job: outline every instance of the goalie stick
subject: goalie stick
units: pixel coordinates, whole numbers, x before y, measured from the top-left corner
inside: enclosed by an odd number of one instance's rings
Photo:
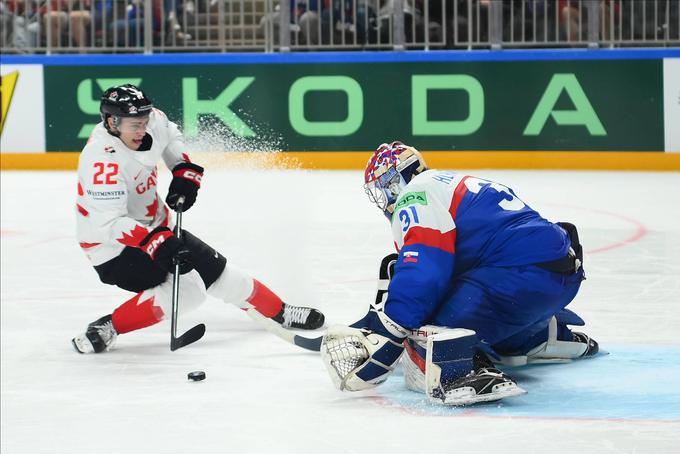
[[[179,296],[179,288],[180,266],[179,260],[175,260],[175,266],[173,276],[172,299],[171,331],[170,348],[173,351],[195,342],[202,338],[206,329],[204,324],[199,324],[193,327],[180,336],[177,336],[177,327]],[[176,205],[177,211],[177,220],[175,228],[175,235],[180,241],[182,238],[182,217],[184,197],[180,197]]]

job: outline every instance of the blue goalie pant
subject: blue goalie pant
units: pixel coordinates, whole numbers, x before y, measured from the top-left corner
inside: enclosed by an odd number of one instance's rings
[[[584,321],[569,311],[561,311],[575,298],[584,277],[582,268],[572,274],[562,274],[549,271],[533,265],[512,267],[482,267],[472,269],[456,277],[454,285],[446,299],[429,323],[433,325],[474,330],[481,341],[489,345],[499,354],[504,356],[521,355],[548,339],[548,325],[552,316],[556,316],[558,323],[557,340],[572,340],[572,334],[566,325],[582,325]]]

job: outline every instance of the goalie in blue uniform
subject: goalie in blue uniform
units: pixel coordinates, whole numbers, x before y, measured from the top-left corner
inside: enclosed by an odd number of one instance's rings
[[[422,155],[414,148],[399,142],[381,145],[369,160],[365,173],[365,189],[370,199],[389,219],[398,253],[383,258],[378,296],[366,316],[349,327],[338,326],[330,328],[322,341],[321,354],[333,381],[339,389],[353,391],[372,388],[385,381],[402,355],[407,387],[427,393],[430,400],[449,405],[463,405],[495,400],[525,393],[512,378],[496,368],[495,364],[520,365],[535,362],[560,362],[595,355],[599,345],[587,335],[572,331],[567,325],[583,326],[583,320],[565,307],[573,300],[585,278],[582,265],[583,255],[576,228],[571,224],[549,222],[528,206],[509,187],[469,175],[428,169]]]

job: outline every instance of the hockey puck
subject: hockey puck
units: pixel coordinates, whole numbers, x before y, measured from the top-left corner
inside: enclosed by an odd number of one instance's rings
[[[204,371],[195,371],[188,373],[188,379],[192,381],[201,381],[205,379],[206,375]]]

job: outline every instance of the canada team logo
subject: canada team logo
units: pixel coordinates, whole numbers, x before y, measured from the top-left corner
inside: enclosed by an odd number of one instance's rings
[[[1,107],[0,130],[0,135],[4,128],[5,121],[7,117],[11,103],[12,98],[18,78],[19,72],[16,71],[0,77],[0,89]]]

